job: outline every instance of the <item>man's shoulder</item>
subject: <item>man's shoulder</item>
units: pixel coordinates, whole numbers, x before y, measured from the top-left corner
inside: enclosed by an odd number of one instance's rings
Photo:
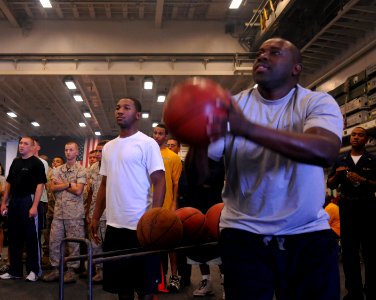
[[[368,160],[376,161],[376,155],[367,151],[365,152],[365,156],[366,156]]]
[[[334,102],[335,102],[334,98],[329,94],[325,92],[321,91],[314,91],[310,89],[302,87],[302,86],[298,84],[297,87],[296,85],[298,95],[298,99],[309,99],[313,98],[318,99],[323,99],[327,101]]]

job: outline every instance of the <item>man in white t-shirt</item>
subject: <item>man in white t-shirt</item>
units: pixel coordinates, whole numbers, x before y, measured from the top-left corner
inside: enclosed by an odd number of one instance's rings
[[[98,231],[98,225],[102,213],[106,208],[107,226],[103,247],[103,251],[112,251],[139,247],[136,231],[137,224],[142,215],[151,207],[162,207],[165,194],[165,184],[164,165],[158,144],[153,139],[138,131],[137,124],[141,117],[141,104],[137,99],[123,98],[118,101],[115,111],[116,121],[120,128],[119,136],[105,145],[102,150],[102,160],[100,173],[103,177],[97,195],[96,204],[90,226],[90,232],[94,240],[99,242]],[[103,287],[105,291],[118,294],[119,299],[133,299],[135,290],[138,295],[138,299],[151,300],[156,292],[158,284],[160,263],[158,258],[147,256],[148,257],[135,258],[119,261],[105,262],[103,268]]]
[[[280,38],[272,38],[262,44],[257,54],[253,69],[253,79],[259,85],[235,96],[228,109],[228,116],[209,118],[208,133],[211,140],[219,139],[209,146],[209,156],[216,161],[225,156],[226,180],[222,198],[225,204],[220,220],[221,236],[221,251],[224,273],[226,298],[238,300],[243,299],[263,300],[276,298],[293,300],[308,299],[340,299],[339,277],[336,244],[331,234],[327,215],[323,208],[325,187],[323,167],[328,167],[333,163],[340,149],[343,125],[342,116],[338,105],[332,97],[325,93],[312,91],[299,86],[298,81],[302,68],[300,52],[291,42]],[[194,169],[187,174],[193,174]]]

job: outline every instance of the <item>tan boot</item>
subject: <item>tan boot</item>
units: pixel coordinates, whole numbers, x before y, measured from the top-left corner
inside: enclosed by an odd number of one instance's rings
[[[102,268],[96,268],[96,275],[92,277],[93,284],[94,283],[101,283],[103,280],[103,273]]]
[[[51,272],[50,272],[43,276],[42,280],[46,282],[51,282],[58,281],[59,279],[59,269],[55,267],[54,268]]]
[[[66,273],[64,275],[64,283],[75,283],[76,281],[76,275],[73,269],[68,269]]]

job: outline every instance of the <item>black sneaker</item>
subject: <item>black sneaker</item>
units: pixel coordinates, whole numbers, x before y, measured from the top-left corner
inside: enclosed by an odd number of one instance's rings
[[[180,289],[180,280],[178,276],[171,275],[170,278],[169,284],[168,286],[168,290],[171,292],[178,292]]]

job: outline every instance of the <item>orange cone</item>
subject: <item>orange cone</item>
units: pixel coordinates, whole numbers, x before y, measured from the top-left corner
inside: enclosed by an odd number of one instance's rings
[[[161,282],[162,283],[158,284],[158,291],[164,293],[169,293],[169,290],[166,288],[165,283],[165,277],[164,275],[162,263],[161,264]]]

